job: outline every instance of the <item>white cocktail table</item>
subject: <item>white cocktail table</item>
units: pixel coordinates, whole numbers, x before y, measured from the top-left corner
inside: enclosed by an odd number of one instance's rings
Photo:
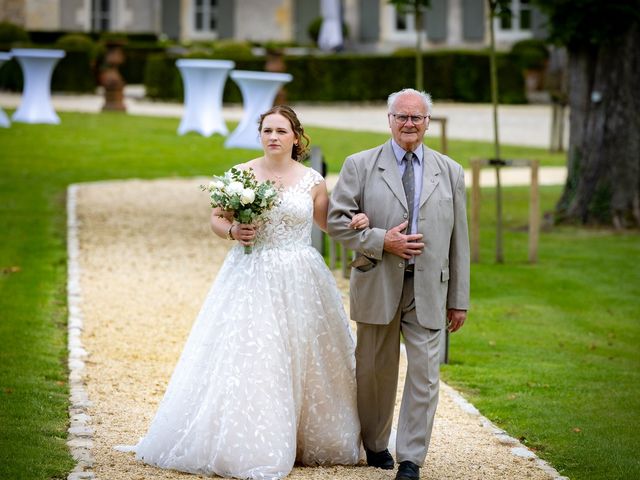
[[[60,120],[53,108],[51,101],[51,81],[52,73],[56,64],[66,53],[62,50],[56,50],[21,48],[11,49],[11,54],[17,60],[21,67],[24,79],[24,86],[20,105],[11,118],[14,122],[60,124]]]
[[[0,107],[0,127],[9,127],[11,123],[8,117],[4,111]],[[11,59],[11,54],[6,52],[0,52],[0,69],[2,65],[2,64],[7,61]]]
[[[230,73],[231,77],[241,90],[243,101],[243,115],[240,123],[225,142],[225,148],[233,148],[262,149],[259,138],[258,125],[259,116],[273,106],[273,102],[278,91],[283,84],[289,82],[293,79],[292,75],[285,73],[281,73],[235,70]]]
[[[182,74],[184,89],[184,112],[178,130],[178,134],[182,135],[190,131],[195,131],[206,137],[216,133],[227,135],[228,131],[222,115],[222,99],[225,81],[228,73],[235,65],[234,61],[222,60],[190,59],[178,59],[175,64]]]

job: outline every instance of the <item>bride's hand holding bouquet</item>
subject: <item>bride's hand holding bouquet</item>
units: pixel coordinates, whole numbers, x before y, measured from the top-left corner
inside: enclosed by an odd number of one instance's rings
[[[263,182],[258,182],[251,168],[245,169],[240,169],[233,167],[221,176],[214,176],[208,186],[201,187],[209,193],[211,206],[228,212],[232,218],[240,224],[246,226],[253,224],[267,211],[275,206],[278,200],[278,192],[273,181],[268,180]],[[245,246],[245,253],[251,253],[252,246],[242,242]]]

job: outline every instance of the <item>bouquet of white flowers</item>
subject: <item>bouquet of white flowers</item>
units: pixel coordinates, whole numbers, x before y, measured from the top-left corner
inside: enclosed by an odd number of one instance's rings
[[[200,186],[209,193],[212,208],[219,208],[232,213],[233,219],[244,224],[251,224],[256,220],[266,211],[276,205],[278,197],[278,192],[273,181],[268,180],[263,182],[257,182],[252,169],[243,170],[232,168],[221,176],[214,176],[208,187]],[[251,253],[251,246],[245,246],[245,253]]]

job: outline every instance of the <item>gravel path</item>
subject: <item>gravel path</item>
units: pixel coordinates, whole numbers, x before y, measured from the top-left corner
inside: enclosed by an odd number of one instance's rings
[[[195,478],[191,475],[162,470],[136,462],[132,455],[112,450],[115,444],[134,444],[145,432],[159,402],[193,321],[231,243],[211,235],[208,226],[209,208],[206,195],[197,188],[205,179],[171,179],[152,181],[133,180],[79,185],[75,190],[75,215],[70,215],[77,223],[78,254],[79,314],[82,319],[81,345],[88,353],[78,372],[72,372],[72,378],[80,378],[91,402],[89,408],[74,410],[87,412],[94,435],[89,440],[91,457],[83,471],[69,478],[129,479],[133,480]],[[421,479],[557,479],[557,472],[538,459],[515,455],[512,450],[521,446],[491,425],[444,383],[430,450]],[[393,479],[395,473],[361,466],[326,468],[294,468],[290,479]],[[346,301],[348,284],[338,277]]]

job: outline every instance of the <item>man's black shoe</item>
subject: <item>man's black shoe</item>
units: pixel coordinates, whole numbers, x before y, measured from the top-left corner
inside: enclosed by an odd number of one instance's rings
[[[404,461],[400,463],[397,474],[394,480],[419,480],[420,476],[419,471],[419,466],[410,461]]]
[[[366,448],[365,449],[368,467],[370,466],[387,470],[390,470],[394,468],[394,462],[393,458],[388,449],[386,449],[380,452],[374,452]]]

